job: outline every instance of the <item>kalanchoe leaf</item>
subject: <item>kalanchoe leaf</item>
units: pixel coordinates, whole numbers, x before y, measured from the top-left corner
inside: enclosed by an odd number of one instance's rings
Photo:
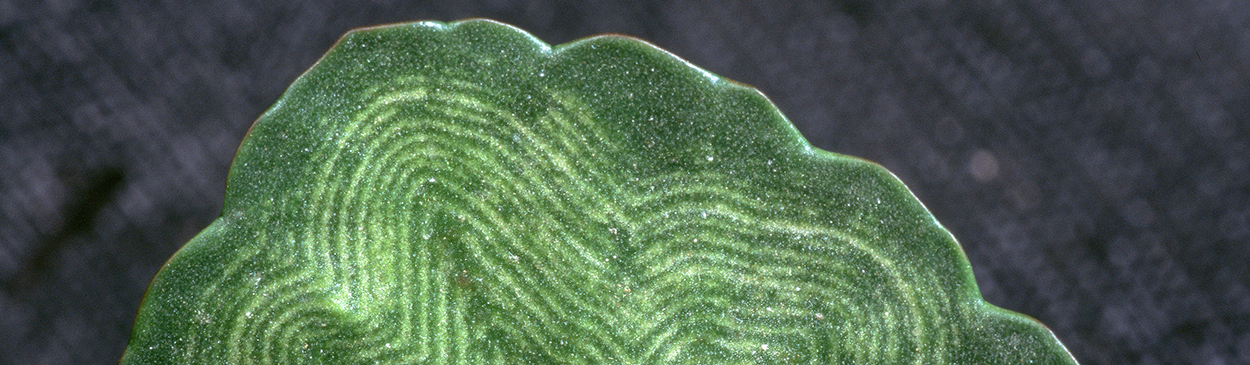
[[[1041,323],[983,302],[959,245],[896,178],[876,164],[812,148],[768,100],[756,90],[716,77],[642,41],[616,36],[595,37],[552,48],[520,30],[496,22],[474,20],[445,24],[426,21],[352,31],[262,115],[241,145],[231,169],[222,215],[171,259],[154,280],[142,306],[122,364],[228,363],[697,364],[799,363],[808,364],[1075,363],[1063,347]]]

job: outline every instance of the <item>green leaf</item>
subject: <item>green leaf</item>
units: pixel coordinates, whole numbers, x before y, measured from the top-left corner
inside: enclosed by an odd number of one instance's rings
[[[122,364],[247,363],[675,364],[834,363],[1075,363],[1065,349],[1041,323],[983,302],[961,248],[901,182],[877,164],[812,148],[761,93],[697,68],[647,43],[619,36],[595,37],[552,48],[519,29],[490,21],[474,20],[445,24],[428,21],[352,31],[262,115],[241,145],[231,168],[222,216],[179,251],[155,277],[140,311]]]

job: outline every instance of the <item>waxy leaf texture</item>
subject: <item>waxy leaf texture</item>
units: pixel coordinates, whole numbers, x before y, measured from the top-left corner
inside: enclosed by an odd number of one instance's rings
[[[451,23],[421,22],[362,29],[349,33],[260,117],[238,149],[229,176],[222,215],[174,256],[152,281],[122,364],[909,364],[1075,363],[1064,348],[1041,323],[983,302],[960,246],[898,179],[877,164],[812,148],[769,100],[756,90],[715,76],[647,43],[622,36],[601,36],[552,47],[515,28],[484,19]]]

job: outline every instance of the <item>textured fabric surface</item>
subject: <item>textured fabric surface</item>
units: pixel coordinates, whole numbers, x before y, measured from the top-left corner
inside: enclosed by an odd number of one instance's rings
[[[1086,364],[1250,363],[1250,134],[1250,5],[1237,1],[1197,1],[1162,4],[1139,0],[928,1],[902,2],[860,0],[752,2],[633,1],[616,3],[487,1],[452,5],[384,1],[305,3],[219,1],[130,3],[2,0],[0,14],[0,329],[0,364],[112,363],[120,356],[145,287],[162,262],[218,214],[231,155],[252,121],[348,29],[382,23],[486,17],[517,25],[553,45],[604,32],[641,37],[719,75],[760,88],[820,148],[877,161],[898,175],[959,239],[972,263],[982,292],[989,302],[1039,318]]]

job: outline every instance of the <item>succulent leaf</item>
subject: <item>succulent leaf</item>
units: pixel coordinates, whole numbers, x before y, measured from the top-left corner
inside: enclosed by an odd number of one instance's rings
[[[1041,323],[983,302],[960,246],[898,179],[877,164],[812,148],[759,91],[717,77],[644,42],[620,36],[601,36],[552,48],[519,29],[491,21],[473,20],[451,23],[409,23],[352,31],[260,117],[239,148],[231,169],[222,215],[174,256],[155,278],[142,306],[122,364],[216,363],[711,364],[786,363],[1075,363],[1066,350]]]

